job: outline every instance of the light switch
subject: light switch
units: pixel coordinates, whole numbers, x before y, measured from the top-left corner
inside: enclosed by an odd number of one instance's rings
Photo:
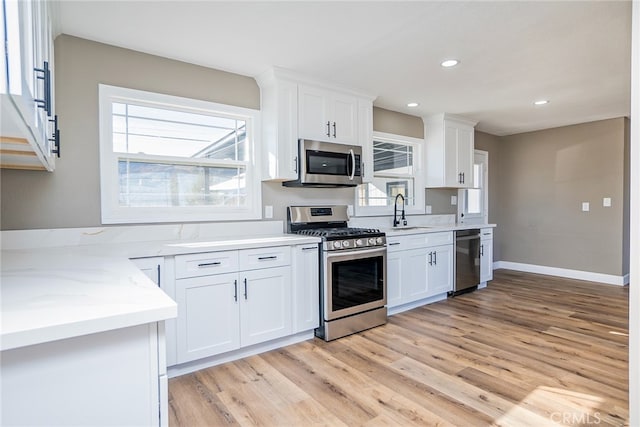
[[[457,205],[457,196],[453,195],[451,197],[451,205]]]
[[[589,202],[582,202],[582,211],[584,212],[588,212],[590,210],[590,206]]]
[[[426,205],[425,208],[425,213],[427,214],[431,214],[432,212],[432,206],[430,205]]]
[[[607,197],[603,198],[603,207],[611,207],[611,199],[610,197]]]
[[[265,205],[265,210],[264,214],[266,220],[267,219],[273,218],[273,206],[269,205]]]

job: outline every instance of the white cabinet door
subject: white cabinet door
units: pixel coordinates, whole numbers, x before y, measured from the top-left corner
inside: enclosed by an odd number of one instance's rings
[[[427,257],[428,251],[425,249],[412,249],[404,252],[403,267],[406,273],[401,285],[403,298],[403,302],[408,302],[417,300],[429,296],[428,280],[427,273]]]
[[[55,162],[52,147],[54,107],[53,90],[53,41],[48,2],[30,1],[7,1],[1,10],[3,24],[2,51],[7,78],[0,86],[0,98],[2,110],[0,132],[2,139],[0,146],[5,152],[1,159],[1,166],[7,168],[42,170],[54,170]],[[45,73],[45,67],[51,71]]]
[[[291,334],[292,317],[291,302],[291,267],[277,267],[243,272],[242,283],[238,284],[241,303],[240,319],[241,331],[241,345],[246,346],[285,336]]]
[[[310,139],[322,141],[332,141],[332,121],[329,114],[331,100],[328,91],[313,87],[300,85],[298,88],[298,126],[299,138],[304,139]]]
[[[453,290],[453,245],[444,245],[442,246],[428,248],[427,261],[428,266],[427,270],[428,294],[430,296],[436,295],[448,292]]]
[[[299,85],[298,90],[298,126],[299,138],[350,144],[358,144],[358,98],[351,96],[311,86]]]
[[[480,282],[483,283],[489,281],[493,279],[493,239],[481,239],[480,256]]]
[[[403,304],[402,285],[405,280],[406,282],[405,273],[407,273],[403,267],[405,266],[404,259],[404,251],[397,252],[388,252],[387,257],[387,307],[390,308]]]
[[[150,279],[157,285],[162,288],[163,281],[162,277],[164,262],[164,257],[149,257],[147,258],[143,258],[131,259],[132,262]]]
[[[336,93],[331,97],[330,112],[332,121],[330,134],[333,141],[349,144],[358,145],[358,99],[355,97]]]
[[[466,127],[466,126],[458,128],[457,135],[457,171],[461,176],[461,183],[460,187],[465,188],[470,188],[474,187],[473,178],[474,140],[473,128]]]
[[[292,332],[296,333],[317,328],[319,324],[320,311],[319,304],[319,250],[318,245],[309,244],[307,245],[299,245],[294,248],[293,269],[293,319]]]
[[[237,273],[214,275],[176,280],[176,301],[178,305],[177,330],[177,353],[178,363],[182,363],[240,348],[240,302],[242,295]]]

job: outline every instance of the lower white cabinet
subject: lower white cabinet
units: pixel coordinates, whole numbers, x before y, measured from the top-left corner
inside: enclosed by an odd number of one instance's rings
[[[388,237],[387,272],[387,306],[391,308],[448,292],[453,289],[453,236],[451,232],[444,232],[440,233],[426,233],[413,235],[393,236]]]
[[[493,230],[489,228],[487,229],[481,229],[480,255],[480,282],[485,283],[493,279]]]
[[[293,268],[293,333],[296,333],[317,328],[319,324],[320,313],[319,304],[319,248],[317,244],[308,244],[294,246]]]
[[[3,351],[0,357],[0,388],[2,392],[2,410],[0,414],[0,425],[7,426],[25,425],[34,426],[73,425],[82,426],[168,426],[168,403],[166,365],[161,355],[164,351],[164,338],[162,325],[155,323],[146,324],[96,333]]]
[[[175,282],[178,307],[177,330],[177,364],[211,356],[255,344],[286,336],[292,334],[292,291],[290,247],[278,247],[224,252],[224,260],[231,260],[228,265],[236,265],[240,270],[232,273],[210,274],[219,266],[225,267],[217,253],[175,256],[177,277]],[[190,277],[192,269],[183,267],[190,264],[202,269],[201,276],[180,278],[181,272]]]

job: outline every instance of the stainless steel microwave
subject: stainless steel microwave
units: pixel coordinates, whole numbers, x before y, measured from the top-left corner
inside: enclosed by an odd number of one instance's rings
[[[297,164],[298,180],[282,182],[284,186],[295,187],[352,187],[362,183],[362,148],[358,146],[340,144],[301,139],[298,145],[298,153]]]

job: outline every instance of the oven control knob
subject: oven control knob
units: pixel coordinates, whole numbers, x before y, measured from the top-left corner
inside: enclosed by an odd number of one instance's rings
[[[334,241],[333,243],[333,247],[336,248],[341,248],[342,246],[341,242],[339,241]]]
[[[359,239],[355,240],[355,246],[361,246],[365,245],[365,241],[364,243],[362,239]]]
[[[372,245],[376,243],[376,239],[374,238],[369,238],[368,241],[369,244]]]
[[[376,239],[376,243],[378,244],[382,244],[383,242],[383,241],[382,237],[377,237]]]
[[[342,247],[347,248],[350,246],[350,242],[348,240],[344,240],[342,243]]]

